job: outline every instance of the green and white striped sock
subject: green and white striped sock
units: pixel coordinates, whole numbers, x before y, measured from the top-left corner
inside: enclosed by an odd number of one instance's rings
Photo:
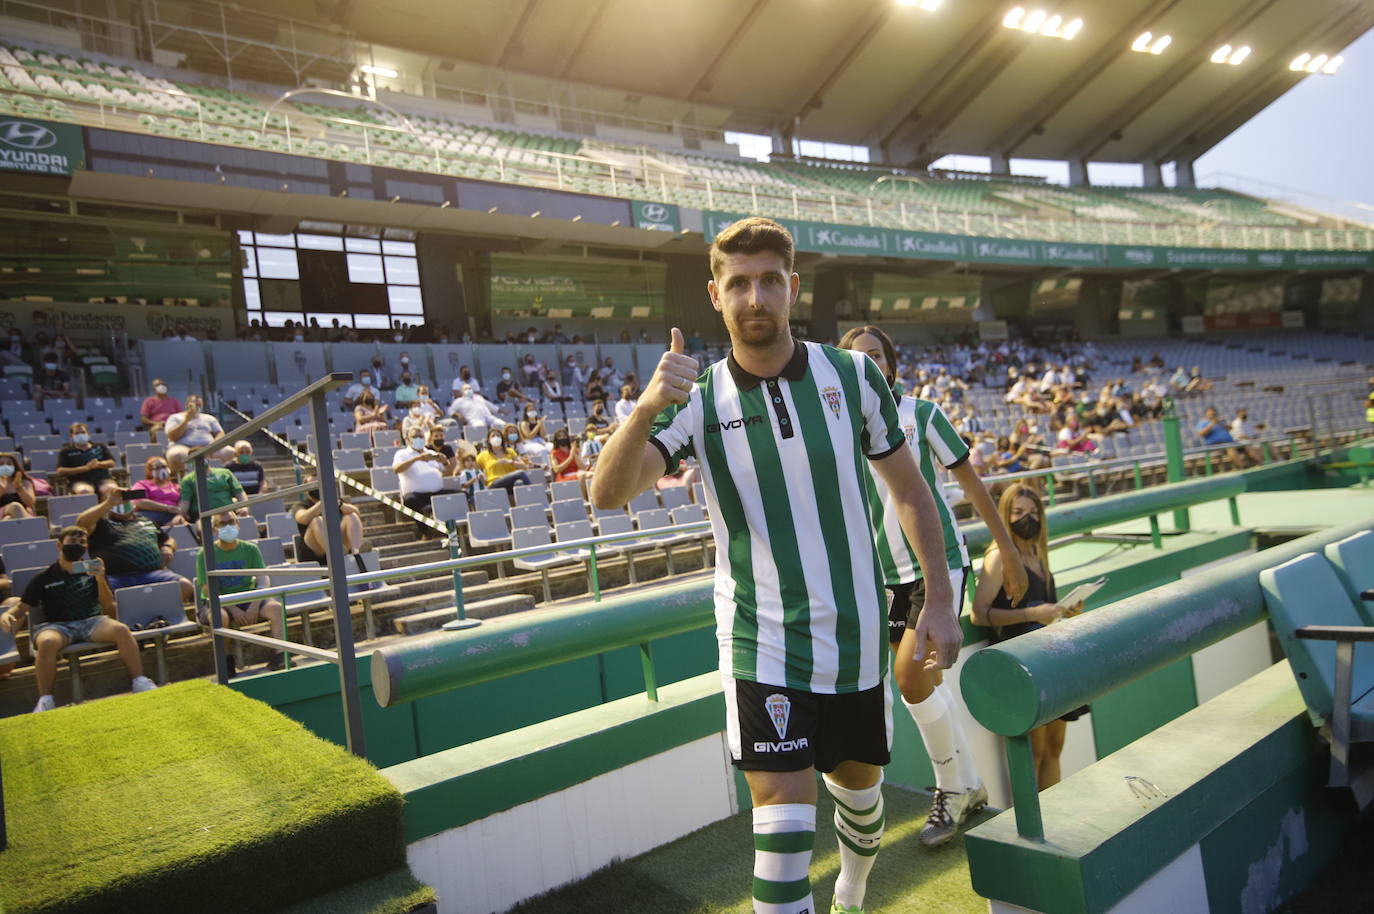
[[[884,830],[885,820],[881,774],[877,783],[868,788],[856,790],[843,787],[835,783],[827,775],[822,777],[836,805],[834,820],[837,833],[841,863],[840,873],[835,884],[835,902],[842,906],[863,907],[867,878],[874,864]]]
[[[807,804],[776,804],[753,807],[753,823],[755,854],[753,888],[753,902],[755,914],[814,914],[809,877],[809,869],[815,838],[815,806]]]

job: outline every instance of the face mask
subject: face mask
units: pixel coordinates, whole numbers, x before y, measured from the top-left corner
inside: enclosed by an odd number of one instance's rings
[[[13,476],[15,472],[15,466],[8,464],[0,464],[0,478],[7,478]]]
[[[500,449],[502,444],[502,439],[498,436],[494,436],[489,439],[489,446],[494,450]]]
[[[153,471],[154,478],[160,480],[165,480],[169,478],[170,472],[168,468],[158,468]]]
[[[238,539],[239,531],[237,524],[233,526],[226,526],[220,529],[218,533],[220,541],[224,542],[233,543]]]
[[[304,341],[304,336],[301,334],[295,334],[293,337],[294,342],[300,343]]]
[[[1041,521],[1033,515],[1026,515],[1011,523],[1010,530],[1017,536],[1026,540],[1033,540],[1038,536],[1041,528]]]
[[[393,335],[393,340],[398,343],[403,341],[403,335],[398,333]]]
[[[363,377],[361,380],[361,385],[365,388],[370,387],[371,383],[371,377]]]
[[[167,392],[167,387],[164,385],[157,385],[155,388],[155,393],[159,395],[165,395]]]
[[[515,442],[519,440],[519,435],[515,433],[507,434],[507,439],[511,442]]]
[[[82,433],[78,433],[73,436],[73,440],[76,444],[83,445],[89,443],[90,437],[88,434]]]
[[[57,367],[57,362],[46,362],[44,364],[46,369],[53,372]]]
[[[410,409],[410,415],[417,417],[421,416],[423,412],[422,408],[418,406],[415,406]]]
[[[121,516],[129,516],[135,511],[135,505],[130,502],[122,502],[113,508],[114,513]]]
[[[238,454],[236,457],[237,462],[241,464],[247,464],[252,462],[253,455],[249,454]]]
[[[410,443],[413,450],[419,451],[424,449],[425,442],[422,437],[415,437],[417,438],[412,438]]]
[[[506,371],[503,371],[501,376],[503,380],[509,380],[510,376],[510,372]]]
[[[399,361],[403,365],[407,365],[411,362],[408,357],[402,356]]]
[[[534,418],[536,415],[536,411],[532,409],[526,411],[527,418]]]
[[[62,544],[61,550],[63,557],[70,562],[74,562],[79,561],[84,555],[87,549],[84,545],[77,543]]]

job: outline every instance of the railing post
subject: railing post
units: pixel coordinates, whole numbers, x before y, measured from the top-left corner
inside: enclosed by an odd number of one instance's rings
[[[1133,463],[1134,488],[1138,490],[1143,488],[1143,479],[1139,460],[1135,460]]]
[[[1149,518],[1152,546],[1157,549],[1163,549],[1161,530],[1157,514],[1151,514]]]
[[[1230,496],[1228,502],[1231,519],[1233,526],[1241,526],[1241,520],[1238,505],[1238,500],[1236,496]]]
[[[455,568],[452,573],[455,606],[456,610],[456,618],[444,624],[442,628],[447,631],[462,630],[475,627],[481,624],[480,620],[466,618],[461,568]],[[450,558],[455,560],[460,557],[458,545],[458,536],[456,523],[452,518],[446,521],[448,537],[448,545]]]
[[[650,642],[644,642],[639,645],[640,649],[646,696],[651,701],[658,701],[655,664],[652,655],[652,646]]]
[[[1043,477],[1046,484],[1048,507],[1055,507],[1056,501],[1056,486],[1054,473],[1046,473]]]
[[[1211,450],[1204,451],[1204,477],[1210,477],[1214,474],[1212,459],[1212,454]]]
[[[601,593],[599,579],[599,574],[595,544],[593,543],[589,547],[588,566],[590,582],[594,602],[599,602],[601,598]]]
[[[7,829],[5,811],[3,783],[3,770],[0,765],[0,851],[7,849]]]
[[[220,630],[225,621],[220,599],[218,578],[208,573],[217,569],[213,544],[216,539],[211,518],[206,512],[208,503],[207,464],[205,456],[201,455],[194,460],[194,470],[202,548],[202,555],[207,573],[207,586],[212,638],[212,650],[217,680],[221,686],[229,683],[229,674],[226,650],[226,641],[220,634]]]
[[[1018,833],[1021,837],[1034,840],[1044,839],[1044,832],[1038,795],[1039,788],[1035,763],[1029,733],[1014,737],[1007,737],[1005,741],[1013,798],[1015,819]]]
[[[331,599],[335,624],[341,696],[344,704],[344,720],[346,744],[349,751],[360,757],[366,757],[366,749],[347,580],[346,560],[340,531],[342,515],[335,474],[332,448],[327,446],[330,434],[325,396],[317,391],[310,399],[311,424],[318,450],[316,458],[318,493],[324,516]]]
[[[1088,477],[1089,497],[1093,499],[1097,498],[1097,487],[1094,470],[1090,465],[1088,468]]]
[[[1183,449],[1179,420],[1173,398],[1166,398],[1161,416],[1166,450],[1166,475],[1168,483],[1182,481],[1185,475]],[[1173,511],[1175,529],[1186,532],[1191,529],[1189,509],[1185,508]]]

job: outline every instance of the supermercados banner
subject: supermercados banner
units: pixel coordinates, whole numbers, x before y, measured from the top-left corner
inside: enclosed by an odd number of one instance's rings
[[[1240,270],[1326,270],[1374,269],[1374,251],[1349,251],[1244,250],[1217,248],[1177,248],[1094,244],[981,237],[785,220],[779,220],[793,235],[798,249],[822,253],[1019,265],[1094,268]],[[704,213],[704,232],[708,239],[742,215],[709,211]]]
[[[214,329],[220,340],[234,340],[236,332],[232,308],[90,303],[86,304],[20,301],[5,301],[0,308],[0,331],[7,332],[11,326],[27,330],[37,324],[47,324],[50,335],[60,331],[77,340],[126,334],[131,338],[158,339],[165,329],[174,329],[180,324],[196,339],[206,339],[208,331]]]

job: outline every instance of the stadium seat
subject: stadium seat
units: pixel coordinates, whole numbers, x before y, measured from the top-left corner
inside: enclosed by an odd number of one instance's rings
[[[548,526],[547,511],[542,505],[530,504],[510,506],[509,512],[512,529],[537,526]]]
[[[582,560],[582,555],[562,552],[556,552],[543,555],[522,557],[511,559],[516,568],[524,570],[536,570],[540,572],[545,604],[552,602],[549,568],[578,562]],[[531,527],[517,528],[512,531],[512,549],[519,549],[552,545],[551,531],[547,524]]]
[[[467,514],[468,539],[474,547],[503,546],[510,545],[512,538],[506,522],[507,510],[488,510],[473,510]]]
[[[168,682],[165,651],[167,637],[199,632],[199,624],[187,619],[181,596],[181,585],[175,581],[119,589],[115,591],[117,617],[133,631],[136,642],[152,641],[155,646],[157,661],[157,681],[164,685]]]
[[[510,499],[504,489],[488,489],[475,492],[473,498],[474,510],[480,511],[497,510],[503,513],[507,512],[511,505]]]
[[[1328,544],[1324,549],[1324,555],[1333,567],[1346,592],[1360,613],[1365,625],[1374,625],[1374,601],[1362,599],[1362,595],[1374,589],[1374,531],[1364,531],[1336,543]]]
[[[57,541],[46,536],[48,530],[44,529],[44,539],[28,542],[11,543],[0,546],[0,556],[6,568],[22,568],[45,567],[57,562],[59,553]],[[43,524],[46,529],[46,522],[39,519]]]
[[[561,524],[588,520],[587,504],[579,497],[554,501],[551,506],[552,517],[555,524]]]

